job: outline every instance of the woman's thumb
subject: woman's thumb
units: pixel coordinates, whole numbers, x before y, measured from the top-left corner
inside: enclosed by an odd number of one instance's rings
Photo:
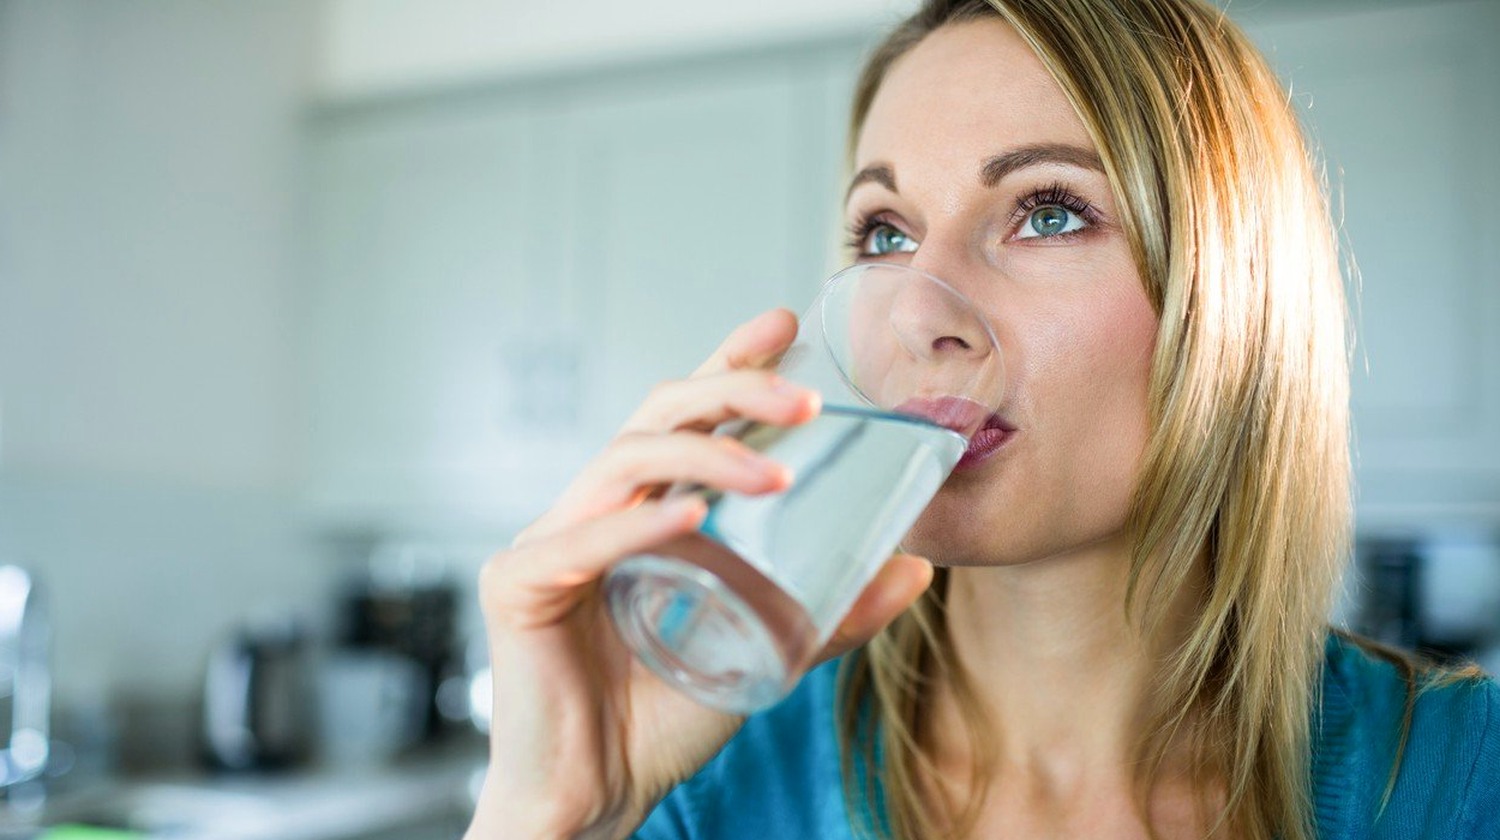
[[[909,607],[930,585],[933,575],[933,566],[928,560],[914,555],[897,554],[888,561],[865,588],[818,656],[819,661],[838,655],[867,641]]]

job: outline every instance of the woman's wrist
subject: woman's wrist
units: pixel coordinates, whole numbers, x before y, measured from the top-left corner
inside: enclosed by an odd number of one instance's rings
[[[592,809],[558,801],[531,799],[523,801],[507,797],[482,795],[474,817],[462,840],[617,840],[630,837],[640,819],[631,820],[619,809],[610,809],[615,813],[605,813],[597,808]]]

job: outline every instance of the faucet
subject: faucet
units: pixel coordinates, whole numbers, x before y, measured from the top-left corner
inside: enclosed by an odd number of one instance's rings
[[[25,570],[13,565],[0,565],[0,738],[6,738],[0,745],[0,798],[19,785],[41,777],[47,768],[49,756],[50,673],[48,661],[49,623],[34,580]]]

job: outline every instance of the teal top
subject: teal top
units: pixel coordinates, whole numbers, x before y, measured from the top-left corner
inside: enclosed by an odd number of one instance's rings
[[[1395,666],[1332,634],[1326,646],[1320,717],[1314,721],[1313,790],[1318,836],[1323,840],[1343,840],[1500,838],[1500,686],[1491,680],[1472,680],[1419,693],[1395,788],[1383,813],[1379,809],[1394,761],[1407,692],[1405,680]],[[813,670],[786,700],[750,718],[736,736],[698,773],[667,796],[638,831],[637,840],[779,840],[786,838],[853,839],[842,791],[835,720],[835,661]]]

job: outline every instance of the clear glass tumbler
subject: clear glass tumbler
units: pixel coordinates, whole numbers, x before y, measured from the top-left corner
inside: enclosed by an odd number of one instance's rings
[[[700,529],[618,563],[605,578],[605,592],[611,615],[623,640],[647,667],[700,702],[727,711],[749,713],[773,704],[788,692],[955,467],[973,437],[991,420],[1003,394],[1004,374],[999,347],[986,319],[972,303],[940,279],[898,264],[871,263],[845,269],[828,280],[802,320],[796,340],[777,366],[780,376],[820,391],[823,411],[807,424],[789,428],[745,421],[726,422],[716,433],[732,435],[793,470],[794,483],[782,493],[754,497],[680,485],[669,492],[702,494],[710,505]]]

